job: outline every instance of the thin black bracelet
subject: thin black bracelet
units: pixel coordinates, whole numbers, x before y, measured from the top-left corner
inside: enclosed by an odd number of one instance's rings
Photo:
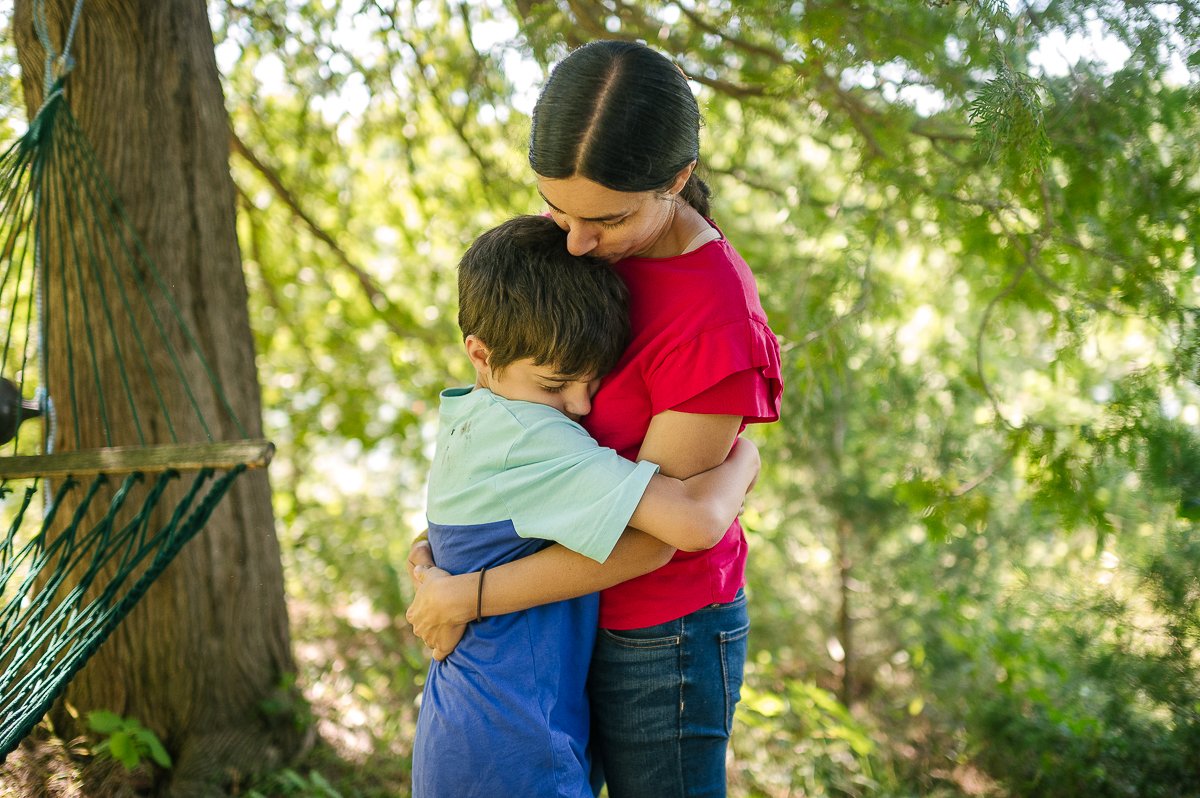
[[[481,621],[483,617],[482,612],[484,578],[487,568],[482,568],[479,573],[479,577],[477,601],[477,611],[475,619],[476,622]]]

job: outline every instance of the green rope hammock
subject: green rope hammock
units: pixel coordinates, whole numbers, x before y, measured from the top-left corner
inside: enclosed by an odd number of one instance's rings
[[[47,100],[22,136],[0,158],[0,476],[0,762],[34,728],[68,684],[182,548],[202,528],[235,479],[247,469],[268,464],[274,447],[264,441],[215,442],[182,362],[200,360],[210,391],[243,438],[247,436],[158,272],[135,235],[65,99],[62,79],[47,84]],[[66,372],[67,396],[52,398],[47,392],[49,363]],[[181,390],[194,417],[185,426],[171,416],[167,401]],[[207,443],[179,442],[183,427],[199,424]],[[169,491],[169,484],[192,479],[187,490]],[[129,433],[133,429],[137,446],[117,446]],[[123,391],[104,390],[118,374]],[[55,440],[72,451],[52,452]],[[131,385],[150,385],[135,395]],[[165,434],[171,443],[152,443]]]

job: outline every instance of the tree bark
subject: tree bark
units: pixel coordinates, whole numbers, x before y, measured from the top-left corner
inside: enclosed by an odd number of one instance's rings
[[[855,658],[857,653],[855,647],[853,624],[851,585],[853,577],[853,563],[850,552],[850,543],[852,530],[849,520],[840,515],[837,519],[837,553],[839,582],[838,634],[843,653],[842,662],[842,676],[838,694],[840,700],[848,709],[856,696],[856,685],[854,679]]]
[[[204,0],[87,0],[71,51],[77,64],[67,80],[67,98],[127,214],[245,428],[245,437],[227,418],[196,357],[185,358],[183,366],[216,439],[261,437],[261,404],[235,222],[235,193],[228,167],[229,130]],[[56,732],[65,736],[83,731],[72,717],[99,708],[135,718],[160,736],[175,762],[158,781],[157,792],[173,795],[225,794],[229,783],[284,761],[298,746],[294,722],[263,710],[293,672],[280,558],[266,473],[259,470],[243,474],[209,521],[72,683],[53,715]],[[17,0],[12,29],[22,68],[26,104],[31,116],[42,103],[43,50],[34,30],[32,0]],[[180,441],[202,441],[205,436],[181,387],[167,385],[165,395]],[[92,406],[80,406],[81,442],[59,436],[57,450],[104,445]],[[52,42],[61,51],[74,1],[45,1]],[[148,418],[158,406],[145,374],[134,369],[132,392]],[[63,360],[50,346],[47,382],[52,396],[67,390]],[[130,422],[112,418],[110,429],[117,445],[137,444]],[[89,334],[105,358],[118,356],[94,317]],[[125,393],[116,369],[108,370],[106,392]],[[168,442],[164,425],[150,420],[152,442]],[[187,485],[174,487],[162,503],[167,514]],[[82,336],[85,320],[72,311],[72,336]],[[90,385],[78,385],[84,405],[98,393]],[[77,288],[89,302],[98,287],[87,283]],[[175,342],[182,351],[191,348],[181,335]],[[147,325],[142,334],[153,342],[154,327]],[[55,303],[55,291],[48,285],[47,304]]]

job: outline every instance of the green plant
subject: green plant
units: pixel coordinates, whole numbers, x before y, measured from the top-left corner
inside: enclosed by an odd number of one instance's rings
[[[265,718],[272,723],[289,723],[296,731],[303,731],[312,726],[315,721],[311,708],[305,699],[297,683],[297,675],[291,672],[282,674],[276,688],[265,698],[259,702],[258,708]]]
[[[343,798],[342,794],[323,776],[315,769],[304,775],[288,767],[267,776],[258,784],[246,793],[246,798],[268,798],[268,796],[289,796],[293,798]]]
[[[132,770],[148,758],[160,767],[171,768],[171,758],[154,732],[142,726],[136,718],[124,718],[109,711],[92,711],[87,714],[88,726],[92,731],[105,737],[91,749],[97,757],[110,757],[118,761],[128,770]]]

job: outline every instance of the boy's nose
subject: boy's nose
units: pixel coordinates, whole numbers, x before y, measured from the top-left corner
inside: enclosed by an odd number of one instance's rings
[[[580,383],[571,387],[566,393],[564,400],[565,409],[568,414],[577,417],[584,417],[590,412],[592,392],[587,383]]]

